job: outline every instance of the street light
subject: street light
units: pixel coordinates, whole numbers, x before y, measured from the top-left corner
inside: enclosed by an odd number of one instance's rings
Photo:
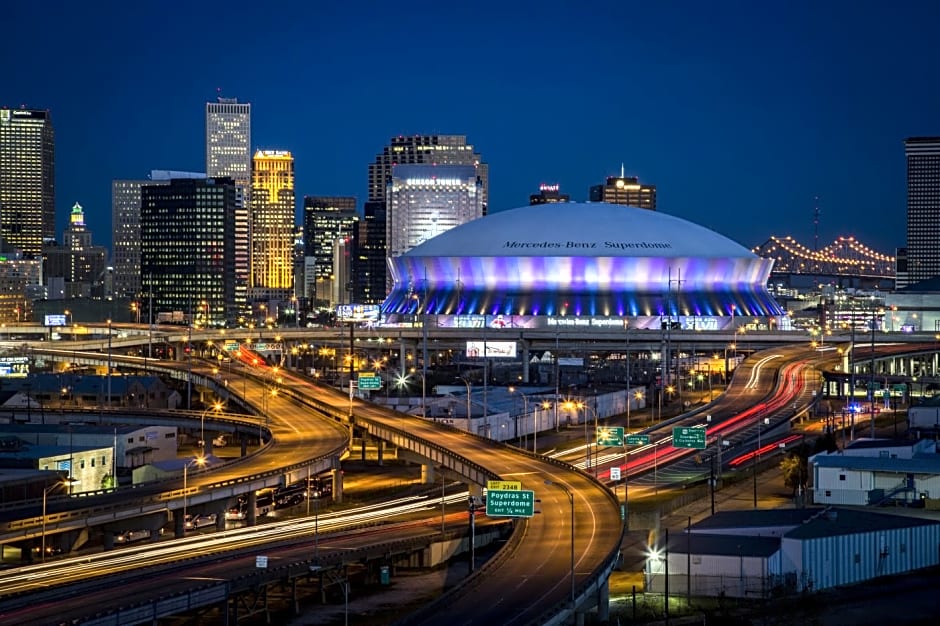
[[[184,464],[183,471],[184,484],[183,489],[183,530],[185,534],[185,527],[187,515],[188,487],[188,469],[191,464],[203,469],[206,463],[206,458],[202,456],[198,456],[188,461]]]
[[[570,580],[571,584],[570,597],[572,616],[574,620],[575,614],[575,540],[575,529],[574,498],[573,494],[569,488],[559,483],[555,483],[547,479],[543,482],[549,486],[553,485],[563,490],[568,498],[570,506]]]
[[[755,459],[753,466],[753,500],[754,508],[757,509],[757,466],[759,462],[761,446],[761,423],[768,425],[770,424],[770,418],[763,418],[762,420],[758,420],[758,439],[757,448],[754,459]]]
[[[46,533],[47,511],[47,495],[53,490],[58,487],[71,484],[76,479],[66,478],[65,479],[57,481],[43,489],[42,498],[42,518],[41,541],[41,561],[44,562],[46,554]]]
[[[594,417],[595,435],[598,427],[598,417],[595,410],[582,401],[576,403],[576,408],[585,410],[584,430],[585,432],[586,456],[586,462],[590,457],[590,441],[587,435],[587,411],[591,411]],[[597,476],[597,447],[595,442],[594,460],[593,467],[593,472],[596,479]],[[588,464],[589,468],[591,465],[589,462]]]
[[[528,401],[527,397],[525,393],[513,386],[509,386],[508,390],[510,394],[514,394],[516,391],[520,391],[521,397],[524,403],[524,410],[523,412],[524,418],[526,421],[529,413],[528,406]],[[515,422],[515,437],[518,441],[518,416]],[[537,424],[534,430],[537,431]]]
[[[202,412],[201,417],[201,433],[202,451],[203,455],[205,454],[207,445],[206,442],[204,424],[205,426],[205,417],[207,413],[211,410],[215,410],[217,413],[221,410],[223,406],[221,402],[217,402],[212,406],[207,408]]]

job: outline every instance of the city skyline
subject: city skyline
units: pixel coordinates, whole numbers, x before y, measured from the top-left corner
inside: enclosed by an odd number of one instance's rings
[[[288,16],[257,17],[251,43],[233,47],[228,38],[241,11],[225,14],[171,2],[160,13],[187,9],[187,20],[164,20],[158,28],[137,28],[153,18],[142,6],[95,13],[65,4],[49,10],[47,44],[37,48],[20,28],[0,45],[12,63],[0,104],[50,110],[56,129],[56,237],[61,239],[71,205],[81,202],[93,237],[113,250],[110,197],[112,179],[143,179],[151,169],[203,170],[205,161],[205,106],[220,94],[252,105],[251,149],[288,149],[296,156],[297,224],[304,195],[356,196],[360,211],[368,197],[367,167],[391,137],[403,134],[461,134],[484,156],[490,168],[489,213],[523,206],[541,183],[557,183],[574,200],[586,200],[590,187],[621,171],[657,187],[657,210],[707,226],[751,248],[773,234],[790,235],[812,246],[814,207],[820,208],[819,241],[823,246],[839,235],[852,235],[885,254],[905,244],[906,196],[904,141],[907,137],[940,135],[940,88],[929,81],[931,63],[940,53],[928,30],[940,13],[932,3],[907,3],[884,13],[874,2],[817,7],[807,2],[768,8],[742,4],[647,6],[542,4],[537,11],[482,3],[473,10],[422,3],[375,7],[366,14],[337,6],[296,8]],[[27,8],[12,6],[11,22],[30,19]],[[268,67],[272,58],[297,60]],[[277,32],[278,47],[263,43]]]

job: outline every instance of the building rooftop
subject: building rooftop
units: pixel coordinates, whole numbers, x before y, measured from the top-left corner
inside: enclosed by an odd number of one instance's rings
[[[670,534],[668,547],[670,552],[687,554],[691,547],[692,554],[702,554],[724,556],[768,557],[780,550],[780,537],[726,535],[718,534],[682,534]]]
[[[872,471],[896,473],[940,474],[940,454],[917,454],[909,459],[842,455],[838,454],[812,456],[812,463],[818,467],[837,468],[849,470]]]

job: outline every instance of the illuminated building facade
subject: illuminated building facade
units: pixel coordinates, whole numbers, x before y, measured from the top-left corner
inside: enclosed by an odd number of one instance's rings
[[[560,316],[644,317],[649,327],[658,327],[662,317],[679,318],[684,327],[704,329],[726,327],[730,316],[779,317],[783,311],[765,289],[774,260],[760,258],[738,244],[706,228],[669,215],[638,208],[601,203],[554,203],[498,212],[455,228],[389,260],[394,286],[382,309],[387,314],[412,315],[417,312],[445,316],[474,315],[517,317]],[[418,292],[428,294],[423,298],[412,297]],[[420,301],[427,305],[419,312]]]
[[[457,165],[401,165],[393,167],[387,202],[386,236],[388,257],[395,257],[455,227],[483,216],[483,203],[482,182],[473,166]]]
[[[237,98],[218,98],[215,102],[207,102],[206,107],[206,175],[211,178],[230,177],[235,183],[238,197],[235,208],[235,268],[237,300],[244,308],[240,315],[248,315],[247,307],[250,264],[250,235],[249,214],[252,164],[251,143],[251,103],[239,103]]]
[[[308,282],[322,285],[329,284],[329,293],[343,292],[344,296],[343,303],[349,303],[348,287],[344,284],[333,285],[334,282],[350,280],[349,272],[342,278],[335,265],[335,249],[338,241],[342,242],[346,259],[355,247],[355,240],[358,235],[359,225],[359,216],[356,209],[357,203],[355,197],[311,196],[304,196],[304,208],[305,256],[314,260],[314,276]],[[323,300],[321,289],[321,296],[310,295],[318,306],[331,306],[340,302]]]
[[[539,185],[539,193],[530,195],[529,200],[529,205],[535,205],[570,201],[570,195],[560,193],[560,185],[556,184],[543,184]]]
[[[62,245],[47,245],[44,249],[44,275],[46,279],[57,278],[63,279],[65,290],[63,296],[68,298],[83,297],[105,297],[112,294],[106,280],[106,270],[107,250],[102,246],[94,246],[92,242],[92,233],[86,228],[83,208],[79,203],[75,203],[69,216],[69,226],[64,232]],[[53,293],[50,297],[60,296]]]
[[[112,244],[113,288],[115,297],[136,298],[140,293],[140,226],[141,188],[144,185],[154,185],[167,184],[171,178],[206,178],[205,173],[162,170],[152,170],[149,179],[112,180]]]
[[[626,177],[622,172],[620,176],[609,176],[604,184],[590,187],[589,198],[591,202],[601,202],[613,204],[632,206],[656,211],[656,187],[652,185],[645,185],[640,183],[637,177]]]
[[[253,158],[250,200],[250,232],[251,252],[249,297],[252,302],[262,302],[268,300],[288,300],[292,297],[295,218],[294,161],[290,151],[258,150]]]
[[[364,204],[363,218],[360,224],[358,241],[355,249],[354,294],[354,302],[364,304],[381,304],[387,295],[386,276],[386,206],[384,202],[368,202]]]
[[[165,185],[146,185],[142,187],[140,228],[141,236],[141,292],[152,294],[153,314],[180,312],[196,324],[213,326],[236,321],[243,311],[243,304],[236,301],[235,250],[235,210],[238,200],[235,183],[229,178],[174,179]]]
[[[2,108],[0,112],[0,239],[0,251],[20,250],[26,257],[39,257],[42,253],[44,240],[55,238],[55,177],[54,172],[55,152],[54,131],[49,110],[10,109]]]
[[[388,243],[385,239],[388,226],[384,220],[390,215],[387,203],[387,194],[394,166],[419,164],[458,165],[469,165],[474,167],[482,185],[482,213],[486,215],[488,203],[488,166],[464,135],[415,135],[392,137],[389,143],[368,167],[368,197],[364,207],[364,228],[368,228],[368,239],[361,238],[357,247],[356,291],[359,303],[380,303],[388,290],[387,269]],[[364,279],[364,272],[368,272],[368,279]]]
[[[907,285],[940,276],[940,184],[940,137],[912,137],[905,140],[905,149],[907,165]]]

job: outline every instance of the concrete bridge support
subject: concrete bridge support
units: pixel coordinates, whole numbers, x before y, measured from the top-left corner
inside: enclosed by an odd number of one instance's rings
[[[331,470],[332,483],[333,499],[335,503],[340,504],[343,502],[343,491],[344,487],[343,480],[343,474],[341,469],[335,468]]]

